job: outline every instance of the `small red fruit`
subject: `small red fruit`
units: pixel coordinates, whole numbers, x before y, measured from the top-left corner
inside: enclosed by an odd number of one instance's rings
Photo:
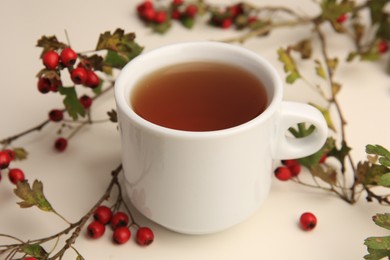
[[[319,162],[320,164],[321,162],[321,164],[325,162],[327,158],[327,154],[323,154],[320,159]]]
[[[8,168],[9,165],[11,161],[11,157],[10,156],[7,152],[3,151],[0,151],[0,169],[4,169]]]
[[[192,18],[196,15],[198,10],[196,5],[192,4],[191,4],[187,6],[185,10],[185,15],[190,18]]]
[[[183,4],[183,0],[173,0],[172,3],[172,4],[178,6],[176,5],[180,5]]]
[[[145,245],[143,246],[149,245],[153,242],[154,238],[154,236],[153,232],[150,228],[146,227],[141,227],[137,230],[136,239],[137,243],[140,245]]]
[[[232,24],[232,20],[229,18],[225,18],[221,23],[221,28],[225,29],[229,28]]]
[[[284,166],[280,166],[282,167],[277,167],[274,172],[276,178],[282,181],[286,181],[290,179],[292,176],[291,170],[288,167]]]
[[[95,211],[93,216],[95,220],[99,222],[104,225],[108,224],[110,221],[112,217],[112,213],[111,209],[106,206],[102,205],[103,206],[99,206]]]
[[[120,227],[127,226],[129,222],[129,218],[127,214],[123,212],[117,212],[112,216],[111,221],[112,228],[114,229],[114,230]]]
[[[94,221],[90,223],[87,228],[87,235],[91,238],[95,239],[99,238],[104,234],[105,230],[105,226],[99,222],[98,221]]]
[[[82,95],[84,96],[81,96],[79,100],[81,104],[84,108],[85,109],[91,108],[89,107],[91,106],[93,101],[92,98],[87,95]]]
[[[51,89],[51,83],[49,79],[44,77],[40,77],[42,78],[39,78],[37,86],[40,93],[44,94],[48,93]]]
[[[342,23],[344,23],[347,19],[347,17],[348,19],[347,14],[343,14],[339,16],[336,20],[337,22],[341,24]]]
[[[90,70],[91,71],[87,71],[87,75],[85,83],[85,85],[91,88],[95,88],[99,86],[100,82],[100,80],[96,73],[95,72]]]
[[[17,184],[19,181],[23,181],[25,180],[25,176],[23,171],[22,170],[17,168],[12,168],[14,169],[9,169],[8,176],[10,180],[13,184]]]
[[[54,122],[59,122],[63,120],[63,111],[59,109],[54,109],[49,112],[49,119]]]
[[[146,9],[141,12],[140,15],[145,21],[153,21],[155,18],[156,13],[154,9],[150,8],[151,9]]]
[[[389,50],[389,46],[387,41],[385,40],[381,40],[378,44],[377,46],[378,50],[378,52],[382,54],[387,52]]]
[[[72,81],[76,84],[82,84],[86,83],[88,76],[87,70],[84,68],[82,67],[78,67],[71,71],[71,77]]]
[[[299,223],[301,228],[306,231],[309,231],[315,228],[317,224],[317,219],[313,213],[309,212],[305,212],[300,216]]]
[[[118,244],[123,244],[129,240],[131,236],[131,233],[128,227],[124,226],[125,227],[120,227],[114,230],[113,237],[113,241]]]
[[[9,156],[11,160],[12,161],[16,159],[16,154],[14,150],[9,149],[5,149],[5,150],[2,151],[5,152],[9,155]]]
[[[37,260],[37,258],[33,257],[24,257],[23,260]]]
[[[59,57],[58,53],[52,50],[51,51],[47,51],[43,56],[42,59],[43,63],[46,67],[48,69],[52,70],[56,69],[59,63]]]
[[[161,24],[165,22],[167,18],[167,13],[164,11],[157,11],[154,16],[154,20],[153,18],[154,22],[155,22],[159,24]]]
[[[69,47],[63,49],[60,55],[61,63],[62,61],[63,65],[67,67],[70,66],[74,65],[77,59],[77,54],[74,50]]]
[[[153,9],[154,7],[152,2],[147,0],[148,1],[145,1],[137,6],[137,10],[139,14],[140,12],[140,14],[144,11],[148,9]]]
[[[62,152],[67,148],[68,143],[67,139],[66,139],[62,137],[58,138],[57,138],[54,143],[54,147],[57,151]]]
[[[176,20],[180,19],[181,15],[180,11],[178,10],[172,10],[171,14],[171,18]]]

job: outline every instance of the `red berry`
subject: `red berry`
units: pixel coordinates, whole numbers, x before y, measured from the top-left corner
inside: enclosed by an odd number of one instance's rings
[[[164,11],[157,11],[154,16],[154,20],[153,18],[154,22],[155,22],[159,24],[161,24],[165,22],[167,18],[167,13]]]
[[[378,50],[378,52],[382,54],[387,52],[389,50],[389,46],[387,41],[385,40],[381,40],[378,44],[377,46]]]
[[[171,13],[171,18],[176,20],[180,19],[181,15],[180,11],[178,10],[173,10]]]
[[[81,104],[84,108],[85,109],[91,108],[89,107],[91,106],[93,101],[92,98],[87,95],[82,95],[84,96],[81,96],[79,100]]]
[[[99,86],[100,82],[100,80],[96,73],[93,71],[87,71],[87,77],[85,83],[85,85],[91,88],[95,88]]]
[[[49,112],[49,119],[54,122],[58,122],[63,120],[63,111],[59,109],[54,109]]]
[[[242,4],[234,4],[236,5],[229,6],[227,11],[231,14],[232,17],[236,17],[243,12],[243,9]]]
[[[299,164],[293,164],[295,165],[290,165],[292,166],[288,167],[290,170],[293,177],[294,177],[298,176],[301,171],[301,165]]]
[[[51,51],[47,51],[43,56],[42,59],[43,63],[46,67],[48,69],[52,70],[56,69],[59,63],[59,57],[58,53],[52,50]]]
[[[191,4],[187,6],[185,10],[185,14],[186,16],[191,18],[195,16],[198,10],[196,5],[192,4]]]
[[[153,8],[153,3],[150,1],[146,1],[142,3],[137,6],[137,10],[139,14],[140,12],[140,14],[144,11],[149,9],[153,9],[154,7]]]
[[[129,218],[127,214],[123,212],[117,212],[112,216],[111,220],[111,224],[113,229],[117,229],[119,227],[127,226],[129,222]]]
[[[306,231],[309,231],[315,228],[317,224],[317,219],[314,214],[313,214],[309,212],[305,212],[300,216],[299,223],[301,228]]]
[[[68,143],[67,139],[66,139],[62,137],[58,138],[57,138],[54,143],[54,147],[57,151],[62,152],[67,148]]]
[[[10,156],[7,152],[3,151],[0,151],[0,169],[4,169],[8,168],[9,165],[11,161],[11,157]]]
[[[113,241],[118,244],[123,244],[129,240],[131,236],[131,233],[128,227],[124,226],[122,227],[120,227],[114,230],[113,237]]]
[[[173,0],[172,3],[174,5],[179,5],[183,4],[183,0]]]
[[[154,235],[151,229],[147,227],[141,227],[137,230],[136,239],[137,243],[140,245],[149,245],[153,242],[154,238]]]
[[[321,162],[321,164],[325,162],[327,158],[327,154],[323,154],[320,159],[319,162],[320,164]]]
[[[286,167],[290,167],[294,165],[299,164],[299,162],[297,160],[293,159],[289,159],[287,160],[283,160],[281,161],[283,165],[288,166]]]
[[[108,224],[110,221],[112,216],[112,212],[111,209],[106,206],[99,206],[95,211],[93,216],[95,220],[99,222],[104,225]]]
[[[153,21],[155,17],[156,13],[154,9],[146,9],[144,10],[140,13],[140,14],[142,18],[146,21]]]
[[[291,170],[288,167],[282,166],[281,167],[277,167],[274,172],[276,178],[282,181],[286,181],[290,179],[292,176]]]
[[[14,169],[9,169],[8,176],[10,180],[13,184],[17,184],[19,181],[23,181],[25,180],[25,176],[23,171],[22,170],[17,168],[12,168]]]
[[[229,28],[232,24],[232,20],[229,18],[225,18],[221,23],[221,28],[225,29]]]
[[[55,92],[59,91],[58,90],[58,87],[61,86],[62,86],[62,81],[58,79],[54,78],[50,80],[51,84],[50,89],[50,91]]]
[[[347,14],[343,14],[339,16],[336,20],[337,22],[341,24],[342,23],[344,23],[347,19]]]
[[[63,49],[60,55],[61,63],[62,61],[63,65],[67,67],[70,66],[74,65],[77,59],[77,54],[74,50],[69,47]]]
[[[39,78],[37,86],[38,86],[38,90],[42,93],[44,94],[48,93],[51,89],[51,82],[48,78],[42,77],[40,78]]]
[[[104,234],[105,230],[105,226],[99,222],[98,221],[94,221],[90,223],[87,228],[87,233],[89,237],[95,239],[99,238]]]
[[[258,18],[255,16],[250,16],[248,19],[248,24],[251,24],[258,21]]]
[[[88,75],[87,70],[85,68],[81,67],[78,67],[71,71],[71,77],[72,81],[76,84],[82,84],[86,83]]]
[[[14,150],[9,149],[5,149],[5,150],[2,151],[5,152],[9,155],[9,156],[11,160],[12,161],[16,159],[16,154]]]
[[[24,257],[23,260],[37,260],[37,258],[33,257]]]

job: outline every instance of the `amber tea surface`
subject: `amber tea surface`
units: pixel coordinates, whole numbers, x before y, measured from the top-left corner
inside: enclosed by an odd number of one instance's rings
[[[266,91],[261,82],[253,75],[243,69],[230,65],[218,63],[197,62],[174,65],[155,71],[139,81],[133,90],[130,101],[133,111],[146,120],[161,126],[173,129],[189,131],[209,131],[220,130],[240,125],[253,119],[263,112],[267,105],[267,96]]]

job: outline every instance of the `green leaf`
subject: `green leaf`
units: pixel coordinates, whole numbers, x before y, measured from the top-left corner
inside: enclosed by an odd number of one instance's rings
[[[345,158],[348,154],[350,152],[351,148],[347,146],[348,145],[344,142],[342,142],[340,150],[339,148],[338,150],[336,146],[331,150],[329,151],[328,156],[332,156],[336,158],[341,164],[342,168],[342,171],[344,171],[345,165]]]
[[[327,79],[327,76],[325,71],[320,61],[319,60],[315,60],[316,65],[315,70],[316,70],[316,74],[320,77],[324,79]]]
[[[193,28],[193,27],[195,23],[195,19],[193,17],[189,17],[185,16],[181,19],[180,20],[181,24],[186,28],[189,29]]]
[[[380,22],[384,20],[385,13],[384,10],[385,5],[389,2],[390,2],[389,0],[375,0],[373,1],[367,1],[368,6],[370,11],[371,20],[373,24],[379,23]]]
[[[390,173],[386,173],[381,176],[378,184],[385,187],[390,187]]]
[[[390,236],[386,236],[388,237],[370,237],[366,239],[364,243],[367,247],[367,249],[369,253],[369,255],[364,256],[365,259],[369,259],[376,260],[382,259],[385,257],[390,257]]]
[[[108,31],[100,35],[96,49],[97,50],[107,50],[109,51],[105,59],[104,64],[110,64],[110,62],[115,62],[113,63],[117,65],[112,67],[121,69],[124,65],[137,56],[142,52],[143,48],[135,42],[135,33],[127,33],[126,35],[122,29],[118,29],[112,34]],[[122,60],[118,60],[120,56]]]
[[[292,57],[289,52],[282,48],[279,48],[277,52],[278,53],[279,61],[281,61],[284,65],[284,70],[287,74],[286,81],[287,83],[292,84],[298,79],[301,77],[294,60]]]
[[[17,183],[17,187],[18,188],[14,189],[14,192],[18,197],[22,199],[22,201],[17,203],[19,204],[21,208],[26,208],[34,206],[36,206],[40,209],[44,211],[50,212],[54,212],[53,208],[49,202],[45,197],[43,193],[43,185],[41,181],[35,180],[31,188],[28,182],[28,181],[19,182]]]
[[[348,13],[352,11],[354,6],[354,1],[342,0],[344,1],[328,0],[322,0],[321,6],[322,10],[322,17],[324,20],[328,20],[332,22],[336,22],[337,24],[336,20],[342,15]]]
[[[390,151],[389,151],[384,147],[380,145],[372,145],[368,144],[370,145],[366,145],[366,153],[368,154],[372,154],[385,157],[385,158],[390,159]]]
[[[75,87],[67,87],[59,86],[58,89],[60,94],[65,96],[63,103],[69,115],[70,116],[71,116],[73,120],[77,120],[79,115],[83,117],[85,116],[85,110],[78,98],[77,95]]]
[[[318,177],[325,182],[331,185],[336,185],[337,181],[337,173],[336,171],[333,167],[318,164],[311,166],[309,169],[311,173],[313,176]]]
[[[377,215],[373,216],[373,220],[375,223],[377,225],[383,228],[390,230],[390,213],[386,213],[382,214],[375,214]]]
[[[104,61],[104,65],[109,67],[121,69],[122,68],[127,64],[128,60],[127,58],[122,55],[121,55],[114,51],[108,50],[107,54]]]
[[[40,259],[47,259],[48,255],[48,254],[43,247],[38,244],[23,244],[20,248],[22,252],[26,254],[27,255]]]
[[[367,185],[379,185],[380,182],[383,175],[389,172],[388,168],[382,165],[374,164],[368,163],[370,162],[364,161],[366,162],[359,162],[357,166],[357,174],[358,182]]]
[[[329,128],[334,131],[336,131],[336,129],[333,123],[333,121],[331,117],[331,112],[330,114],[329,108],[325,108],[314,104],[312,103],[308,103],[318,109],[321,112],[325,119]]]
[[[19,160],[23,160],[27,159],[28,153],[24,148],[18,147],[17,148],[13,148],[13,150],[15,154],[16,159]]]
[[[312,53],[312,41],[309,39],[305,39],[292,46],[291,47],[293,50],[300,53],[302,59],[308,59],[311,57]]]
[[[331,138],[333,137],[328,137],[325,143],[321,149],[315,153],[309,156],[304,157],[299,159],[298,160],[300,164],[308,168],[318,164],[321,158],[324,154],[328,154],[330,150],[332,150],[335,146],[335,139]]]

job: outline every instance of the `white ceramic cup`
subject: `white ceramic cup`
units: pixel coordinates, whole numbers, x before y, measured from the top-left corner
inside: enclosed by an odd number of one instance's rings
[[[143,215],[168,229],[187,234],[205,234],[221,231],[242,222],[253,214],[268,196],[271,184],[273,159],[286,159],[303,157],[312,154],[321,148],[327,137],[328,128],[322,114],[312,106],[300,103],[282,101],[283,83],[275,69],[262,57],[242,47],[229,44],[213,42],[187,42],[160,47],[137,57],[125,66],[116,80],[115,93],[122,144],[122,160],[124,171],[126,189],[132,203]],[[265,111],[255,118],[241,125],[223,130],[198,132],[175,130],[156,125],[143,119],[134,112],[130,103],[130,98],[133,88],[140,79],[160,68],[175,64],[192,62],[193,61],[211,61],[227,63],[239,66],[252,73],[262,81],[268,93],[268,105]],[[288,128],[302,122],[313,124],[317,129],[308,137],[296,139],[286,135]]]

